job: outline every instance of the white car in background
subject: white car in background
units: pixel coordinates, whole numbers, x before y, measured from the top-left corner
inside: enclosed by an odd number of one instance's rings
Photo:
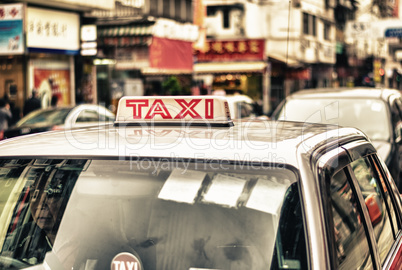
[[[103,106],[95,104],[82,104],[74,106],[68,106],[47,108],[33,111],[18,121],[15,125],[4,131],[4,135],[0,136],[0,140],[28,134],[36,133],[54,130],[59,130],[98,125],[111,124],[115,119],[115,114]]]
[[[253,118],[258,116],[258,115],[255,110],[255,101],[251,98],[249,96],[245,95],[237,94],[239,95],[229,95],[225,96],[228,102],[230,112],[233,119],[249,118]]]

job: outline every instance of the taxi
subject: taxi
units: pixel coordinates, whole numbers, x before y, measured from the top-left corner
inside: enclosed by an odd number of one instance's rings
[[[402,214],[401,197],[387,168],[364,133],[356,129],[312,123],[231,120],[228,102],[222,97],[210,96],[124,97],[119,101],[115,124],[109,126],[89,127],[74,130],[54,131],[8,139],[0,142],[0,269],[100,269],[123,270],[309,269],[402,269]]]

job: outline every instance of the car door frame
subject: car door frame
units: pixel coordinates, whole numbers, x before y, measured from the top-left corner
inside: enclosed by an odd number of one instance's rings
[[[349,173],[351,181],[350,185],[355,189],[358,185],[357,181],[353,174],[350,163],[357,159],[369,156],[378,167],[382,177],[386,180],[387,187],[391,190],[390,194],[392,203],[396,211],[397,222],[399,227],[396,233],[395,240],[391,249],[382,267],[381,264],[374,232],[368,211],[360,192],[358,200],[364,217],[365,232],[368,239],[370,253],[373,259],[373,264],[376,269],[395,269],[395,263],[402,263],[395,258],[402,258],[402,239],[401,222],[402,218],[401,213],[401,198],[394,182],[390,180],[390,175],[384,163],[378,158],[374,147],[367,140],[357,140],[357,141],[345,143],[339,148],[320,149],[315,151],[314,156],[314,163],[315,169],[321,188],[321,194],[324,194],[326,189],[326,182],[335,174],[339,171],[346,169]],[[323,212],[328,241],[327,242],[328,254],[330,254],[331,268],[336,268],[335,262],[336,258],[334,242],[335,240],[333,235],[330,231],[331,225],[332,215],[331,210],[326,198],[322,195]]]
[[[322,212],[321,214],[323,222],[322,227],[325,234],[325,246],[329,259],[330,269],[337,269],[336,249],[335,242],[335,237],[330,228],[333,228],[332,219],[332,211],[327,192],[327,182],[338,172],[346,168],[350,171],[349,165],[352,161],[349,150],[358,147],[365,150],[365,154],[358,151],[353,154],[357,157],[367,154],[376,152],[375,148],[363,137],[359,139],[357,138],[350,140],[350,138],[345,138],[335,141],[330,144],[325,144],[314,150],[311,156],[311,164],[317,184],[319,187],[320,201]],[[367,238],[374,269],[381,269],[379,262],[379,257],[378,250],[372,245],[375,243],[375,239],[373,229],[370,222],[369,227],[366,222],[364,222],[365,233]],[[362,211],[365,221],[370,220],[369,214],[362,198],[357,198],[359,202],[359,207]],[[352,148],[343,146],[351,145]],[[349,183],[351,186],[357,183]],[[356,143],[361,145],[360,147]]]

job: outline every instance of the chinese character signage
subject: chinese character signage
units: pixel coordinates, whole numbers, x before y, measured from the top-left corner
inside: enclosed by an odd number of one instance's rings
[[[80,26],[79,15],[75,13],[50,10],[28,7],[27,18],[27,46],[29,51],[51,50],[62,51],[67,54],[77,54],[80,48],[79,35]]]
[[[9,4],[7,5],[0,5],[0,55],[8,54],[6,55],[20,54],[24,54],[23,23],[23,4]]]
[[[264,60],[265,43],[263,39],[250,39],[246,40],[222,40],[206,41],[203,49],[195,51],[195,55],[197,59],[197,62],[208,62],[215,61],[213,62],[226,61],[247,61]]]

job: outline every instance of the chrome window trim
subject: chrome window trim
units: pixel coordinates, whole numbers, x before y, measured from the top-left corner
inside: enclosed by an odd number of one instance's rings
[[[312,156],[318,158],[312,161],[312,167],[316,169],[315,174],[317,178],[317,185],[320,185],[320,190],[322,190],[323,184],[323,176],[329,173],[331,176],[340,170],[347,169],[348,173],[351,177],[354,190],[358,184],[351,169],[350,164],[353,160],[375,153],[375,149],[367,140],[358,140],[356,141],[349,142],[342,146],[334,147],[331,149],[316,149],[316,153]],[[371,249],[370,254],[372,257],[373,266],[377,269],[381,269],[380,258],[376,244],[374,232],[370,219],[368,211],[363,200],[361,192],[358,196],[359,201],[363,214],[367,228],[366,235],[369,234],[369,245]],[[318,192],[321,206],[321,211],[322,219],[325,220],[324,214],[325,214],[324,202],[320,192]],[[327,253],[330,257],[329,250],[331,247],[326,238],[326,242],[325,248],[327,248]],[[326,152],[322,154],[318,153],[324,151]],[[328,235],[326,230],[324,229],[325,234]],[[334,258],[328,257],[332,260]]]
[[[325,175],[328,174],[333,175],[346,166],[350,162],[349,157],[347,153],[344,149],[338,147],[328,151],[320,156],[319,156],[317,160],[312,160],[312,165],[315,170],[314,174],[315,174],[317,184],[319,187],[319,191],[323,191],[323,187],[325,186]],[[326,218],[326,214],[325,214],[327,210],[324,204],[324,199],[321,195],[321,192],[318,192],[321,206],[321,218],[325,223],[323,222],[324,231],[325,235],[325,246],[329,261],[329,265],[326,269],[331,269],[336,266],[335,259],[330,252],[331,247],[332,249],[333,244],[329,242],[329,233],[326,228],[328,224]],[[334,167],[333,164],[339,165],[339,167]]]
[[[391,266],[395,259],[398,254],[398,252],[401,248],[402,250],[402,233],[401,229],[398,233],[394,243],[384,263],[383,268],[384,269],[390,269]]]
[[[350,178],[352,181],[353,187],[351,188],[355,189],[355,191],[359,201],[360,207],[363,213],[365,226],[367,228],[369,236],[369,245],[371,246],[371,250],[373,257],[374,255],[374,260],[373,265],[375,265],[377,269],[381,269],[381,259],[378,251],[377,244],[375,237],[374,229],[372,225],[369,213],[358,182],[350,165],[346,166]],[[361,191],[359,192],[356,191]]]

